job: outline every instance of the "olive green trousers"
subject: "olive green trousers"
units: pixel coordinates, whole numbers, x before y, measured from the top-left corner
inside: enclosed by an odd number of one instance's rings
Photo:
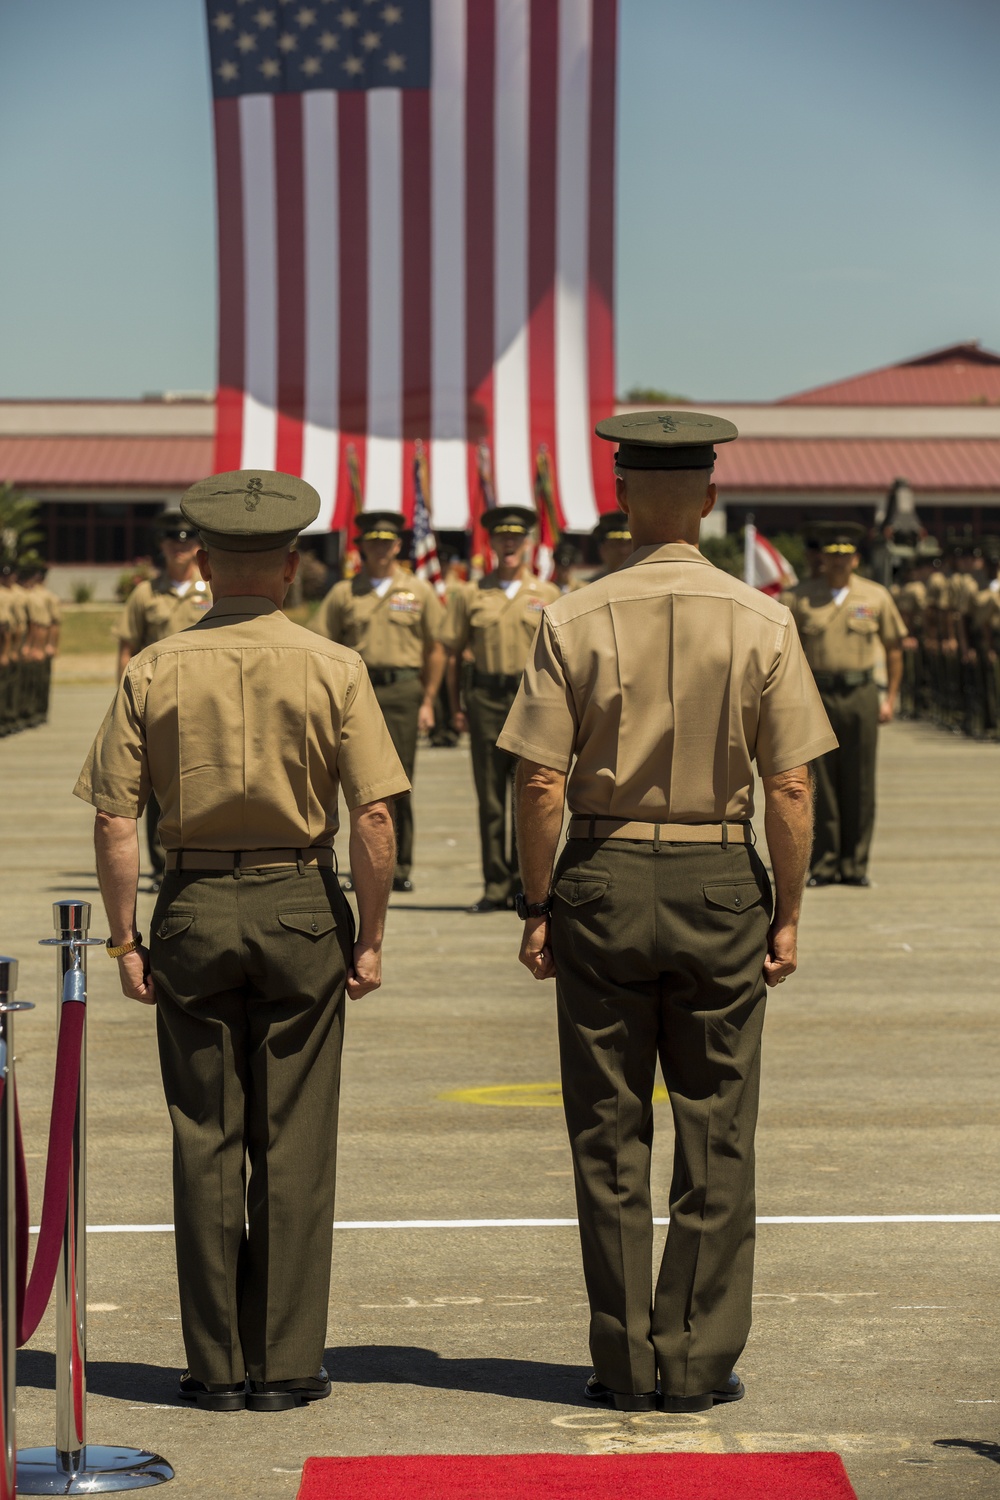
[[[616,1392],[651,1392],[659,1375],[663,1392],[680,1396],[705,1394],[725,1382],[744,1347],[750,1328],[755,1227],[754,1146],[765,991],[763,969],[771,909],[769,879],[755,852],[739,846],[677,845],[570,840],[557,865],[552,923],[563,1097],[573,1159],[584,1270],[590,1308],[590,1347],[597,1378]],[[669,1092],[674,1125],[674,1154],[666,1245],[654,1289],[652,1276],[653,1224],[650,1173],[654,1123],[652,1101],[657,1059]]]
[[[843,690],[821,689],[822,700],[839,745],[813,762],[815,782],[815,822],[810,874],[823,879],[859,879],[866,876],[875,822],[879,695],[874,682]]]
[[[496,745],[516,695],[516,690],[498,694],[470,685],[466,697],[474,780],[478,804],[484,894],[489,900],[501,903],[513,896],[520,887],[520,880],[513,812],[513,780],[518,759]]]
[[[418,716],[424,690],[419,677],[373,688],[394,747],[409,781],[413,783],[418,736]],[[411,793],[397,795],[393,802],[396,842],[395,877],[408,878],[411,872],[413,859],[414,825]]]
[[[336,1145],[346,972],[352,949],[354,923],[333,871],[274,867],[240,873],[167,873],[157,901],[150,937],[151,968],[157,995],[157,1031],[163,1084],[173,1129],[175,1234],[182,1328],[190,1373],[209,1383],[292,1379],[316,1374],[322,1362],[327,1322],[336,1172]]]

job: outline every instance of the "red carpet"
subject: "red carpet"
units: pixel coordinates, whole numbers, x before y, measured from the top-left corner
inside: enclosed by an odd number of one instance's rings
[[[307,1459],[297,1500],[527,1500],[663,1500],[857,1500],[838,1456],[832,1453],[809,1453],[716,1455],[662,1454],[607,1456],[523,1455],[491,1456],[413,1456]]]

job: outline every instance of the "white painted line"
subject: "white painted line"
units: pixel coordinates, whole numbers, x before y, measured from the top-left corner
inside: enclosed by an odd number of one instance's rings
[[[441,1230],[511,1228],[577,1228],[578,1221],[574,1218],[508,1218],[504,1219],[424,1219],[377,1221],[337,1221],[334,1227],[339,1230],[361,1230],[365,1231],[435,1229]],[[1000,1213],[992,1214],[835,1215],[815,1216],[763,1216],[756,1219],[757,1225],[868,1224],[907,1224],[1000,1223]],[[87,1232],[93,1234],[155,1233],[173,1232],[173,1224],[123,1224],[119,1225],[87,1225]],[[658,1216],[652,1223],[662,1226],[670,1221]],[[29,1233],[38,1234],[38,1226],[32,1226]]]

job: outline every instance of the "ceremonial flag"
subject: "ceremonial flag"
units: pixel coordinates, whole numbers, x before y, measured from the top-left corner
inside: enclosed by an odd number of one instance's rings
[[[418,440],[414,460],[414,492],[413,543],[414,569],[416,576],[431,583],[442,602],[446,592],[435,539],[426,502],[427,474],[426,456],[423,444]]]
[[[547,447],[543,443],[537,452],[535,469],[534,498],[538,521],[539,538],[534,551],[534,570],[538,577],[547,580],[551,579],[553,567],[553,550],[559,538],[559,527],[555,512],[551,468]]]
[[[751,586],[774,597],[798,584],[798,577],[791,565],[779,550],[759,532],[753,522],[747,522],[744,535],[744,581]]]
[[[435,525],[451,529],[469,526],[479,489],[479,446],[489,449],[498,503],[532,505],[533,457],[543,442],[549,451],[559,525],[584,532],[614,501],[610,463],[592,428],[614,405],[612,278],[613,266],[616,0],[206,0],[215,104],[220,307],[217,469],[262,466],[303,475],[323,498],[315,530],[347,525],[353,509],[347,449],[354,448],[364,506],[414,511],[414,442],[426,440]]]

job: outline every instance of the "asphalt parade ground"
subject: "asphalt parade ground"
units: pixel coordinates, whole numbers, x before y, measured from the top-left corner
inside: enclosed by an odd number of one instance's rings
[[[174,1400],[183,1358],[174,1280],[168,1121],[160,1089],[151,1012],[119,995],[116,968],[98,948],[90,958],[88,1223],[89,1439],[153,1449],[176,1466],[175,1498],[237,1495],[292,1500],[306,1456],[398,1453],[839,1451],[861,1500],[945,1500],[1000,1493],[1000,1393],[996,1337],[1000,1246],[1000,1143],[997,891],[1000,886],[1000,750],[904,723],[883,730],[873,888],[808,892],[798,975],[770,997],[759,1135],[759,1228],[754,1330],[740,1369],[749,1391],[743,1403],[688,1417],[612,1414],[586,1407],[580,1394],[590,1367],[569,1158],[558,1097],[552,985],[538,986],[515,961],[520,925],[514,915],[468,916],[463,908],[481,893],[472,782],[466,749],[422,749],[418,762],[416,894],[392,900],[382,992],[349,1007],[341,1118],[338,1214],[326,1359],[335,1387],[329,1401],[280,1415],[198,1413]],[[112,690],[109,682],[60,684],[48,726],[0,742],[0,950],[21,960],[19,995],[39,1008],[17,1020],[18,1075],[37,1224],[54,1053],[55,961],[36,941],[52,934],[51,902],[73,895],[94,901],[94,934],[107,935],[92,868],[92,814],[70,791]],[[18,1442],[26,1447],[54,1441],[54,1323],[52,1309],[19,1361]],[[663,1213],[670,1165],[670,1112],[660,1102],[654,1174]],[[148,931],[152,896],[142,895],[139,926]]]

